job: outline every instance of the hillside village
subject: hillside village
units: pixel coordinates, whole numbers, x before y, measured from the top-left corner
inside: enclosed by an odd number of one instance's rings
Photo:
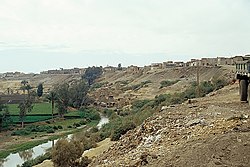
[[[242,111],[238,114],[238,108],[239,98],[237,94],[237,84],[234,77],[235,66],[235,62],[243,60],[243,56],[237,56],[230,58],[203,58],[199,60],[192,60],[186,63],[180,62],[172,62],[154,63],[149,66],[140,67],[134,66],[130,66],[126,68],[108,67],[104,67],[102,74],[91,87],[88,96],[90,100],[88,107],[97,109],[99,111],[110,111],[114,112],[110,118],[116,120],[133,121],[137,122],[137,128],[133,123],[133,129],[124,134],[114,142],[108,138],[103,141],[106,146],[96,153],[93,147],[94,153],[90,150],[86,155],[92,160],[91,166],[153,166],[157,163],[167,167],[174,166],[185,166],[186,160],[190,158],[191,154],[187,149],[198,151],[190,145],[196,145],[201,141],[208,142],[209,148],[214,144],[211,140],[214,135],[218,136],[218,141],[224,135],[225,139],[230,146],[230,148],[234,146],[230,139],[236,140],[234,133],[232,137],[225,134],[235,132],[240,133],[240,140],[244,143],[244,148],[249,149],[248,145],[247,134],[241,131],[245,130],[248,132],[249,124],[246,104],[241,104]],[[0,79],[0,92],[2,100],[10,103],[8,104],[21,102],[26,97],[20,89],[22,80],[27,80],[35,90],[38,83],[43,83],[45,94],[52,90],[54,86],[64,83],[70,84],[76,80],[80,80],[86,69],[75,68],[71,69],[50,70],[38,74],[24,74],[16,72],[13,76],[6,76]],[[197,81],[197,72],[199,72],[199,79],[201,83],[209,84],[218,81],[225,81],[229,86],[217,91],[216,89],[205,97],[193,99],[187,102],[183,101],[184,97],[180,97],[181,93],[189,89],[192,84]],[[216,158],[220,155],[216,154],[214,158],[204,158],[207,164],[230,164],[240,164],[236,162],[226,161]],[[139,111],[134,109],[135,102],[148,102],[145,106],[140,107]],[[201,166],[199,158],[190,160],[189,167],[196,163],[196,166]],[[54,166],[50,161],[46,161],[38,166],[45,167]],[[212,157],[213,152],[202,147],[202,149]],[[158,97],[164,97],[169,97],[157,104]],[[167,81],[171,81],[170,85],[164,86],[163,83]],[[242,164],[249,164],[246,160],[242,159]],[[16,137],[11,137],[12,142],[15,142]],[[69,114],[76,109],[70,108]],[[11,103],[8,98],[15,98]],[[242,147],[240,142],[235,145]],[[94,135],[100,135],[101,130]],[[177,156],[180,161],[174,161]],[[228,158],[228,156],[223,154],[224,158]],[[169,160],[169,166],[167,163],[165,159]],[[240,130],[234,130],[237,126]],[[22,138],[24,142],[28,138]],[[96,150],[100,149],[98,144]],[[123,122],[119,122],[122,127]],[[7,146],[1,146],[3,149]],[[185,151],[182,155],[183,148]],[[164,154],[169,151],[168,155]],[[154,107],[150,107],[155,103]],[[118,126],[116,124],[110,126]],[[172,101],[170,104],[168,100]]]
[[[196,80],[196,71],[193,67],[199,66],[201,75],[206,73],[207,68],[211,70],[211,68],[216,67],[214,70],[218,73],[215,69],[222,71],[221,66],[229,66],[226,68],[235,69],[230,67],[234,65],[237,61],[243,60],[243,56],[235,56],[230,58],[221,57],[213,58],[192,59],[186,63],[180,62],[169,61],[161,63],[153,63],[148,66],[140,67],[132,65],[126,68],[124,67],[121,68],[109,66],[103,68],[103,76],[97,80],[102,85],[89,95],[95,101],[89,105],[92,105],[107,108],[111,108],[122,109],[123,107],[130,106],[133,101],[137,99],[150,99],[159,94],[174,92],[175,89],[185,90],[185,88],[190,83],[188,82]],[[23,79],[29,81],[34,90],[39,83],[43,83],[44,87],[44,94],[48,93],[56,85],[65,82],[70,82],[74,80],[79,80],[85,72],[86,68],[80,68],[66,69],[60,68],[62,69],[44,71],[39,74],[26,74],[19,72],[10,72],[2,74],[0,81],[0,94],[2,95],[2,99],[6,102],[18,102],[22,101],[24,92],[20,90],[20,84]],[[176,80],[177,77],[180,82],[173,87],[160,89],[160,82],[166,80],[164,79]],[[206,80],[211,79],[206,77],[200,79]],[[234,76],[233,72],[230,77],[232,80]],[[137,89],[133,90],[136,85]]]
[[[208,58],[194,59],[190,59],[192,60],[186,62],[182,62],[168,61],[160,63],[153,63],[150,65],[142,67],[132,65],[127,67],[123,67],[123,68],[118,70],[126,70],[129,72],[138,72],[141,70],[161,69],[168,68],[181,67],[202,66],[215,66],[234,65],[238,61],[242,61],[244,56],[234,56],[229,58],[227,57]],[[43,71],[39,73],[42,75],[81,75],[85,73],[86,68],[75,68],[77,67],[70,69],[66,69],[62,68],[53,70]],[[27,74],[18,71],[14,72],[8,72],[1,74],[0,73],[0,78],[9,78],[16,77],[38,75],[33,73]],[[117,67],[109,66],[107,66],[107,67],[103,67],[103,72],[115,71],[119,69]],[[250,55],[245,55],[246,57]]]

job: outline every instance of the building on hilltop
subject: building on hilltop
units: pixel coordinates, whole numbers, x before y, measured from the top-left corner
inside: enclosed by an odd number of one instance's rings
[[[183,62],[174,62],[175,66],[178,67],[184,67],[185,65],[185,63]]]
[[[162,66],[164,67],[162,68],[172,68],[176,66],[176,64],[172,61],[166,61],[168,62],[163,62]]]
[[[198,66],[200,64],[200,60],[196,59],[191,59],[191,61],[188,61],[186,64],[186,66],[190,67],[194,66]]]
[[[106,72],[115,72],[117,69],[117,67],[109,66],[107,66],[103,68],[103,71]]]
[[[162,69],[163,67],[163,63],[153,63],[150,65],[151,69],[151,70],[158,69]]]
[[[217,57],[217,64],[218,66],[225,65],[233,65],[234,63],[233,62],[233,58],[218,57]]]
[[[60,70],[51,70],[40,72],[40,74],[68,74],[75,75],[73,74],[79,75],[84,74],[85,70],[86,69],[80,68],[66,69],[60,68]]]

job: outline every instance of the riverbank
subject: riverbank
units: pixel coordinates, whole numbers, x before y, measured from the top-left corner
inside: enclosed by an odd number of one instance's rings
[[[102,154],[103,152],[108,150],[115,142],[111,141],[110,138],[108,138],[102,141],[97,143],[97,147],[95,148],[93,148],[84,152],[83,155],[83,156],[87,156],[89,158],[93,158],[98,156]],[[50,160],[45,160],[44,162],[33,167],[53,167],[53,162]]]

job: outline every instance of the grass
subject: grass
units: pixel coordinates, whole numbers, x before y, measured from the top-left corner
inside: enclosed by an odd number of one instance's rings
[[[45,121],[51,119],[51,116],[45,116],[47,115],[43,116],[31,116],[27,115],[25,118],[25,123],[32,123],[36,122]],[[12,119],[14,123],[19,123],[21,122],[19,116],[11,116]]]
[[[66,119],[68,120],[57,121],[53,123],[51,123],[51,125],[58,126],[60,125],[63,126],[64,129],[71,125],[71,127],[74,123],[79,122],[83,119]]]
[[[43,143],[47,142],[50,139],[45,139],[47,140],[32,141],[25,143],[19,144],[15,144],[10,147],[9,148],[5,150],[0,152],[0,159],[3,159],[7,157],[8,155],[12,153],[16,153],[22,151],[30,149],[34,147]]]
[[[9,154],[27,150],[39,145],[45,143],[50,140],[55,140],[62,137],[70,134],[75,133],[82,131],[82,129],[73,129],[69,131],[65,131],[66,128],[64,128],[65,133],[59,134],[61,135],[56,135],[52,136],[47,139],[34,141],[30,141],[25,143],[17,144],[12,145],[6,149],[2,151],[0,151],[0,160],[6,158]],[[65,127],[72,125],[76,122],[79,122],[83,119],[68,119],[70,120],[65,120],[56,122],[50,125],[61,125]],[[93,127],[97,125],[99,121],[98,120],[94,120],[88,123],[87,124],[88,127]],[[29,137],[33,137],[32,136],[31,134]],[[33,136],[35,135],[37,135],[38,134],[34,134]],[[83,129],[87,129],[89,128],[85,128]]]
[[[64,115],[66,116],[81,116],[81,111],[69,111],[69,112]]]
[[[31,112],[29,113],[27,113],[27,115],[34,114],[51,114],[51,104],[49,103],[35,103]],[[8,104],[8,108],[11,115],[18,115],[19,113],[19,111],[18,104]],[[57,110],[56,107],[54,113],[57,113]]]

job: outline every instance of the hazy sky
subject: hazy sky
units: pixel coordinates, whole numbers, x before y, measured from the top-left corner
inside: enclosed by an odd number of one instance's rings
[[[228,57],[233,55],[250,53],[250,0],[0,0],[0,72],[12,71],[37,72],[48,69],[60,68],[83,67],[95,65],[116,65],[120,63],[125,66],[133,64],[140,65],[149,64],[153,62],[161,62],[169,60],[187,60],[192,58],[226,56]]]

